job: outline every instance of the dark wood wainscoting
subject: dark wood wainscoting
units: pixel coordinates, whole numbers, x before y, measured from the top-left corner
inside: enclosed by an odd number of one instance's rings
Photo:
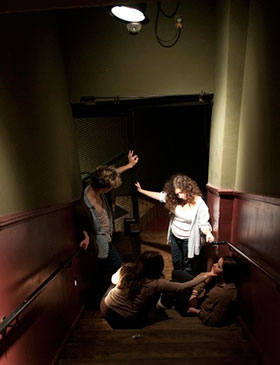
[[[252,260],[256,262],[267,272],[273,276],[276,280],[280,280],[280,198],[249,194],[226,190],[221,190],[212,186],[208,185],[207,201],[210,211],[213,228],[216,239],[230,241]],[[263,363],[269,365],[279,364],[280,338],[279,334],[280,322],[280,292],[275,281],[246,259],[242,258],[245,267],[240,286],[240,321],[263,359]],[[219,251],[219,255],[227,254],[229,250],[222,247]]]
[[[65,260],[77,249],[74,226],[73,213],[73,203],[20,213],[0,218],[0,318],[7,316],[11,313]],[[4,365],[28,365],[32,364],[49,365],[54,357],[57,350],[80,312],[82,305],[80,298],[81,279],[79,275],[79,259],[74,259],[72,266],[67,269],[45,289],[35,301],[20,316],[17,328],[8,329],[7,333],[1,341],[0,362]]]

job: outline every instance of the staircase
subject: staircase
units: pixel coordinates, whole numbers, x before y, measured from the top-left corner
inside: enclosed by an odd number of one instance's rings
[[[204,326],[198,318],[182,317],[174,310],[168,310],[160,313],[161,320],[142,329],[120,330],[112,329],[102,316],[100,312],[95,310],[85,310],[82,314],[62,352],[56,365],[171,365],[225,365],[233,364],[238,365],[255,365],[260,364],[255,353],[244,336],[242,329],[237,323],[223,328],[216,328]],[[167,227],[163,229],[160,224],[167,226],[168,221],[160,209],[156,207],[148,211],[149,216],[146,220],[140,235],[129,235],[119,232],[114,243],[124,261],[135,258],[136,254],[146,250],[155,249],[163,255],[165,265],[164,274],[166,279],[170,279],[173,267],[169,248],[166,244],[166,233]]]
[[[155,365],[208,365],[212,364],[219,365],[235,364],[254,365],[259,363],[255,354],[243,334],[241,327],[237,324],[221,328],[205,327],[198,318],[183,318],[174,310],[166,310],[167,318],[142,329],[120,330],[113,330],[101,316],[101,312],[86,310],[75,328],[58,361],[58,365]]]

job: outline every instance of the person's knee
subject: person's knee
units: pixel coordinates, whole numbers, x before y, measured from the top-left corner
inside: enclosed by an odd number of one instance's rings
[[[172,280],[175,281],[180,282],[184,282],[189,281],[193,279],[193,275],[188,272],[181,270],[174,270],[172,273]]]

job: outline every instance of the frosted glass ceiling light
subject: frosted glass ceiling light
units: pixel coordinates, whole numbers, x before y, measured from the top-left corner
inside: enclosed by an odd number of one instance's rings
[[[149,18],[147,17],[145,13],[146,9],[146,4],[144,3],[139,3],[128,6],[114,6],[107,8],[110,13],[110,15],[116,18],[124,23],[126,23],[127,29],[129,33],[134,35],[139,33],[142,28],[142,24],[148,23],[149,22]]]
[[[122,20],[129,22],[141,22],[145,20],[145,16],[143,12],[142,11],[135,8],[124,6],[115,6],[113,7],[112,7],[111,11],[113,15]]]

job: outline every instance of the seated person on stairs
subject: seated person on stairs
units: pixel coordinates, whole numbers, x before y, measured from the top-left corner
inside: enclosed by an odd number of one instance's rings
[[[100,309],[102,313],[109,323],[114,328],[135,328],[144,327],[149,311],[155,307],[161,293],[181,293],[190,288],[202,282],[214,274],[212,272],[204,273],[193,279],[183,283],[169,281],[163,278],[164,261],[162,255],[155,251],[144,251],[137,259],[135,263],[131,264],[125,264],[112,276],[112,284],[104,296],[101,302]]]
[[[239,276],[239,264],[235,258],[227,256],[228,257],[220,257],[217,263],[213,264],[211,271],[212,275],[206,280],[194,287],[188,300],[187,307],[185,307],[185,315],[196,315],[199,317],[203,324],[216,327],[221,326],[228,325],[234,322],[236,316],[237,306],[237,284]],[[191,279],[184,272],[176,271],[173,274],[173,280],[181,282]],[[182,301],[179,300],[177,304],[182,309]],[[187,298],[185,296],[184,301],[185,306]],[[204,273],[198,275],[198,277],[203,274]]]

